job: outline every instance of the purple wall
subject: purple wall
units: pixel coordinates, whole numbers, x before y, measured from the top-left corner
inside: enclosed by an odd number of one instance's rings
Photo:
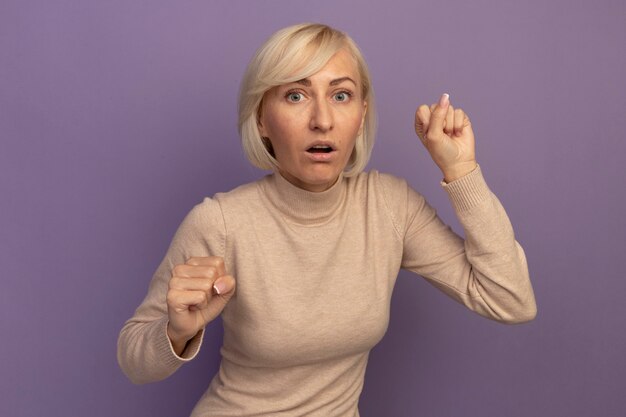
[[[539,308],[538,319],[523,326],[504,326],[474,316],[414,276],[403,272],[397,284],[388,335],[372,353],[361,403],[362,416],[625,416],[626,330],[626,195],[624,162],[626,155],[626,4],[623,0],[571,1],[377,1],[368,3],[353,1],[169,1],[3,0],[0,6],[0,210],[2,289],[0,293],[0,416],[186,416],[217,368],[220,326],[212,326],[199,358],[162,383],[134,387],[121,373],[115,359],[117,332],[144,296],[150,278],[184,214],[203,197],[261,176],[243,158],[236,130],[236,95],[245,64],[262,41],[276,29],[302,21],[322,21],[346,30],[360,44],[371,66],[378,101],[380,129],[371,167],[404,176],[436,206],[443,218],[456,226],[447,198],[438,185],[440,176],[411,130],[415,105],[434,102],[444,90],[471,115],[477,137],[478,157],[491,187],[503,201],[527,253]]]

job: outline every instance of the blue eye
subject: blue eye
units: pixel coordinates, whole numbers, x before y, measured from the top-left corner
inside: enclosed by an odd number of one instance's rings
[[[302,94],[297,92],[288,92],[287,95],[287,99],[291,102],[298,102],[302,100]]]
[[[343,102],[348,101],[351,95],[349,92],[345,91],[337,93],[334,95],[334,99],[339,102]]]

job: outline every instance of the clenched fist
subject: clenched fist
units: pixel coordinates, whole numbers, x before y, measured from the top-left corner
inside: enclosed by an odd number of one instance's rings
[[[420,105],[415,114],[415,131],[430,154],[433,160],[441,170],[444,176],[444,180],[448,183],[467,174],[476,168],[474,136],[469,118],[462,109],[456,109],[450,104],[448,95],[444,94],[438,103],[430,106]]]
[[[189,259],[185,264],[177,265],[173,268],[167,295],[168,316],[169,320],[167,333],[177,354],[182,354],[188,341],[219,315],[234,293],[235,281],[233,277],[226,274],[223,257],[197,257]]]

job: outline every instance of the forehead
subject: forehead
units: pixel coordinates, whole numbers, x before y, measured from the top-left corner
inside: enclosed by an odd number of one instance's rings
[[[306,77],[305,77],[293,82],[298,82],[301,84],[322,83],[326,84],[338,79],[346,77],[351,79],[358,85],[360,85],[360,74],[358,68],[357,62],[350,52],[344,49],[340,49],[316,72]]]
[[[319,72],[313,75],[316,75],[322,73],[343,73],[346,75],[359,76],[357,63],[355,59],[349,52],[344,49],[341,49],[331,57],[331,58]]]

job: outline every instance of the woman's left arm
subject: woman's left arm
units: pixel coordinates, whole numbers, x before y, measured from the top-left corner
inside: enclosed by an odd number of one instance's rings
[[[500,202],[489,189],[475,160],[474,137],[469,119],[461,109],[454,110],[450,104],[448,98],[445,94],[438,104],[430,107],[420,106],[416,113],[415,130],[444,176],[444,188],[447,192],[465,232],[465,241],[443,223],[421,195],[409,190],[406,203],[407,212],[402,267],[420,274],[445,292],[481,315],[506,323],[518,323],[532,320],[536,314],[536,305],[523,249],[515,239],[512,226]]]

